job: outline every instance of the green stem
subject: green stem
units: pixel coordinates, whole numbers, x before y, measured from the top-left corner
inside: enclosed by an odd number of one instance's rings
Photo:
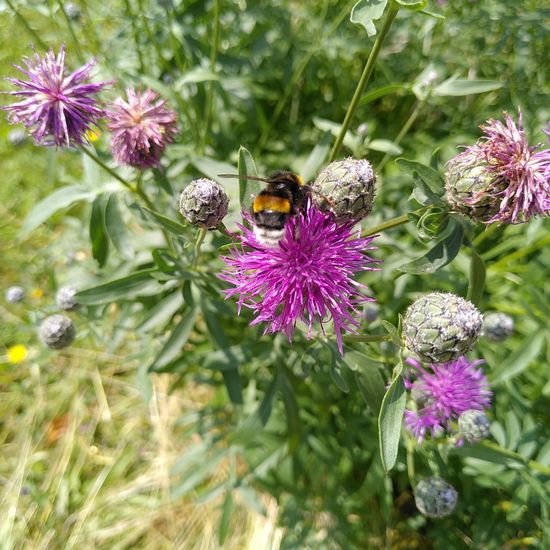
[[[356,89],[347,111],[338,136],[336,141],[330,153],[329,162],[335,160],[354,115],[357,107],[371,76],[383,43],[399,10],[399,5],[392,1],[382,28],[378,34]]]
[[[389,335],[368,335],[351,334],[343,336],[343,339],[347,342],[381,342],[392,341],[392,337]]]
[[[58,0],[58,4],[62,12],[68,26],[76,51],[79,61],[83,64],[85,63],[85,59],[75,32],[72,21],[68,15],[65,9],[64,5],[63,0]]]
[[[214,26],[213,39],[211,44],[210,61],[210,68],[212,73],[216,74],[216,61],[218,53],[220,38],[220,0],[214,0]],[[204,130],[201,142],[201,150],[203,153],[208,138],[210,122],[212,112],[214,88],[215,82],[211,80],[208,84],[205,106],[204,121]]]
[[[192,265],[193,268],[196,268],[198,261],[201,246],[206,236],[208,230],[205,228],[200,228],[198,234],[197,233],[197,238],[194,249],[194,255]]]
[[[164,70],[165,61],[163,57],[162,52],[160,48],[160,42],[155,38],[151,29],[143,7],[143,0],[138,0],[138,6],[140,18],[149,44],[152,44],[155,50],[161,70]]]
[[[80,150],[84,153],[102,168],[131,191],[135,193],[137,192],[137,189],[129,182],[120,176],[94,153],[89,149],[84,146],[80,146]]]
[[[415,441],[411,437],[407,442],[406,446],[407,450],[407,472],[410,484],[413,489],[414,489],[416,485],[414,455]]]
[[[420,112],[421,107],[422,103],[419,101],[417,101],[410,115],[407,120],[404,124],[394,141],[397,146],[402,140],[408,132],[416,120]],[[380,173],[390,158],[392,158],[390,154],[386,153],[376,169],[377,173]]]
[[[367,237],[383,231],[389,229],[402,225],[409,221],[408,213],[394,218],[373,227],[367,230],[362,233],[362,237]]]
[[[9,7],[14,13],[17,19],[20,21],[27,31],[41,48],[46,51],[49,49],[45,42],[43,41],[34,29],[30,26],[26,20],[16,8],[15,8],[10,0],[6,0],[6,2]]]
[[[139,61],[140,71],[143,74],[145,74],[145,66],[143,56],[139,39],[139,31],[137,27],[136,18],[133,12],[130,4],[130,0],[124,0],[128,17],[130,21],[134,38],[135,45]]]

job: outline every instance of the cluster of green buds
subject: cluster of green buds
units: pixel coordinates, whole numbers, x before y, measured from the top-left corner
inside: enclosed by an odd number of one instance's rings
[[[478,442],[488,437],[490,433],[490,423],[484,411],[471,409],[466,411],[465,411],[459,416],[458,421],[461,436],[469,442],[472,443]]]
[[[206,178],[203,178],[192,181],[183,191],[180,197],[179,208],[180,212],[183,216],[190,224],[201,228],[212,229],[216,228],[227,214],[229,201],[226,193],[222,186],[212,180]]]
[[[39,329],[39,338],[48,348],[57,350],[65,348],[71,345],[75,338],[76,334],[75,326],[70,318],[61,314],[56,314],[45,318],[42,322]]]
[[[403,333],[406,347],[424,361],[431,363],[442,363],[457,359],[470,351],[477,340],[481,331],[483,317],[476,307],[470,302],[454,294],[433,292],[425,295],[417,299],[407,310],[403,322]]]
[[[496,342],[500,342],[505,340],[513,334],[514,330],[514,320],[507,314],[499,312],[492,312],[485,315],[482,328],[482,335],[489,340]]]
[[[321,171],[312,185],[312,199],[316,207],[321,211],[333,213],[337,221],[342,222],[352,221],[358,222],[367,216],[372,210],[375,194],[376,178],[372,166],[368,160],[364,159],[357,160],[352,158],[330,163],[325,169]]]
[[[458,494],[455,488],[440,477],[434,476],[422,480],[418,483],[414,491],[415,504],[420,512],[427,517],[438,518],[444,517],[450,515],[454,510],[457,504]]]

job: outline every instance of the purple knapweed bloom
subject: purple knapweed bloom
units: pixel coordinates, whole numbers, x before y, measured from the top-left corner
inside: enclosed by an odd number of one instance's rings
[[[291,340],[297,322],[302,320],[308,327],[307,337],[311,337],[314,322],[318,321],[324,333],[324,323],[332,321],[339,350],[343,353],[342,331],[355,332],[360,325],[359,309],[364,303],[375,301],[363,293],[366,287],[352,279],[357,272],[377,269],[373,265],[381,262],[369,257],[365,252],[376,248],[370,246],[374,237],[362,238],[353,232],[353,223],[337,224],[332,214],[321,213],[309,201],[304,211],[290,218],[285,225],[283,237],[275,247],[263,246],[256,238],[252,230],[242,225],[241,249],[235,247],[231,252],[231,256],[222,258],[229,267],[220,277],[234,286],[226,291],[226,298],[238,295],[238,312],[244,306],[253,310],[256,315],[251,325],[267,322],[265,333],[283,332]],[[251,224],[251,216],[244,212],[245,219]]]
[[[65,49],[62,45],[57,57],[51,49],[42,58],[36,52],[32,58],[23,58],[26,68],[16,65],[14,66],[29,79],[8,78],[19,90],[5,93],[22,99],[17,103],[1,108],[8,111],[10,123],[21,123],[30,130],[36,144],[63,146],[87,143],[86,132],[97,126],[98,120],[104,116],[104,111],[95,97],[109,82],[94,83],[88,82],[94,61],[88,63],[68,75],[65,66]]]
[[[470,361],[465,357],[461,357],[455,360],[445,363],[429,365],[429,369],[422,367],[421,363],[409,357],[405,362],[414,368],[414,382],[409,379],[405,381],[405,386],[411,390],[411,395],[417,404],[418,410],[405,410],[405,425],[421,443],[429,430],[433,437],[451,427],[450,422],[458,419],[461,413],[467,410],[482,410],[490,405],[491,395],[488,382],[482,370],[478,367],[483,361]]]
[[[518,110],[519,120],[517,125],[508,114],[504,112],[504,122],[491,119],[481,127],[485,134],[476,144],[468,148],[450,161],[450,167],[456,171],[462,171],[476,167],[483,170],[487,183],[481,186],[463,201],[469,209],[487,207],[494,202],[496,211],[482,221],[486,223],[496,222],[507,223],[522,223],[537,215],[547,214],[550,201],[550,149],[541,149],[541,145],[529,146],[524,129],[522,113]],[[483,174],[477,174],[478,179]]]
[[[149,89],[143,92],[127,89],[127,102],[121,96],[115,100],[108,115],[109,119],[108,127],[112,132],[112,152],[114,157],[119,164],[124,164],[140,168],[157,167],[167,144],[172,142],[177,131],[176,124],[176,113],[165,106],[165,100],[160,98],[159,94]]]

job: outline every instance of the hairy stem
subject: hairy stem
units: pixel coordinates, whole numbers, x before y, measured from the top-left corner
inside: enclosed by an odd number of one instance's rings
[[[370,79],[377,59],[384,41],[399,10],[399,5],[391,1],[383,26],[376,39],[367,61],[364,69],[347,111],[338,136],[330,154],[329,162],[332,162],[337,156],[346,134],[349,128],[362,95]]]
[[[194,251],[194,255],[192,265],[193,268],[196,268],[198,261],[201,246],[206,236],[208,230],[206,228],[202,228],[198,230],[197,238],[195,244]]]
[[[402,225],[408,222],[409,220],[408,214],[403,214],[403,215],[393,218],[387,221],[368,229],[362,233],[362,237],[367,237],[383,231],[389,229]]]

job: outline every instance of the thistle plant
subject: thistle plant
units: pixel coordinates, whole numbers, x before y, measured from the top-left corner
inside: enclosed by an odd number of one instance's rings
[[[71,319],[65,315],[57,314],[45,318],[42,322],[39,328],[39,339],[49,348],[55,350],[66,348],[72,344],[76,335],[76,329]]]
[[[210,179],[202,178],[193,181],[187,186],[181,194],[179,202],[179,209],[181,214],[190,224],[200,228],[211,229],[218,226],[226,215],[228,211],[228,198],[222,186]]]
[[[454,510],[456,506],[458,498],[458,493],[454,487],[438,476],[433,476],[419,482],[414,491],[415,504],[420,512],[427,517],[440,518],[450,515]]]

